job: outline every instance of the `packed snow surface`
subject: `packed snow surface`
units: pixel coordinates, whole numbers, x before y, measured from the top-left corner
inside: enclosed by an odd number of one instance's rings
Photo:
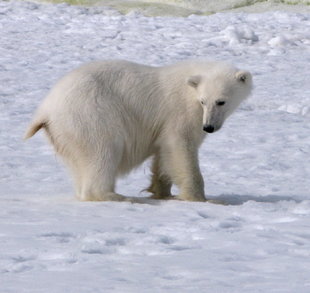
[[[0,208],[0,293],[45,292],[53,293],[138,292],[291,292],[310,293],[310,112],[309,71],[310,53],[309,13],[269,12],[259,14],[231,13],[202,16],[193,15],[187,18],[147,17],[135,12],[125,16],[113,10],[102,7],[79,7],[21,2],[0,2]],[[69,176],[41,133],[27,142],[22,141],[23,134],[36,108],[53,84],[68,71],[87,61],[110,58],[125,59],[157,66],[191,58],[226,60],[252,72],[255,85],[254,93],[227,122],[219,132],[209,135],[201,148],[200,160],[208,197],[221,199],[226,205],[172,201],[160,201],[150,204],[140,204],[101,202],[80,202],[75,199]],[[142,196],[150,175],[148,162],[118,183],[118,192],[131,196]]]

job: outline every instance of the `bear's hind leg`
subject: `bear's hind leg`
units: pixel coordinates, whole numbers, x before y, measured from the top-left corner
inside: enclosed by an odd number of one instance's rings
[[[81,178],[82,187],[79,196],[80,200],[87,201],[123,201],[127,199],[123,196],[114,192],[116,179],[117,174],[118,162],[110,156],[109,160],[102,159],[95,161],[91,160],[92,162],[83,170],[83,174]]]
[[[118,143],[110,141],[110,143],[101,146],[94,149],[89,144],[88,148],[76,148],[75,150],[74,157],[67,157],[65,160],[72,173],[75,182],[75,186],[78,198],[83,201],[125,201],[127,198],[114,192],[116,179],[121,158],[122,158],[123,146],[119,141]]]

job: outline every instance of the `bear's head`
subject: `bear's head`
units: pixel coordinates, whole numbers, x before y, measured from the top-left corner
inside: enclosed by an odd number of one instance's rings
[[[209,133],[215,132],[221,128],[226,118],[233,113],[243,100],[251,93],[252,85],[252,75],[247,71],[243,71],[224,63],[212,63],[205,67],[204,71],[200,70],[198,74],[192,75],[187,80],[188,85],[195,90],[195,96],[203,108],[202,127],[203,130]]]

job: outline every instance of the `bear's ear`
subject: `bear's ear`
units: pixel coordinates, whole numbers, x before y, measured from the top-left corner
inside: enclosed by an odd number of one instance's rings
[[[251,80],[251,74],[247,71],[238,71],[236,74],[236,78],[239,82],[244,83],[246,83]]]
[[[187,83],[190,86],[194,88],[197,88],[201,80],[201,76],[199,75],[195,75],[197,76],[192,76],[188,78]]]

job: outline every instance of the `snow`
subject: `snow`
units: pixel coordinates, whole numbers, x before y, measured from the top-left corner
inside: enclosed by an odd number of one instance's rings
[[[310,182],[310,110],[309,71],[310,51],[309,14],[302,12],[269,11],[261,14],[233,13],[220,13],[207,16],[192,15],[186,18],[170,17],[145,17],[136,12],[126,16],[105,7],[83,7],[22,2],[0,2],[0,183],[0,293],[49,292],[56,293],[73,292],[310,292]],[[120,58],[153,65],[162,65],[185,59],[201,57],[229,61],[253,72],[255,87],[253,94],[226,123],[221,131],[208,136],[201,149],[200,160],[208,197],[224,201],[225,205],[171,201],[140,205],[136,204],[103,202],[80,202],[75,199],[69,176],[41,133],[27,142],[22,141],[23,134],[37,106],[56,80],[70,70],[85,62],[99,59]],[[142,196],[150,175],[147,163],[119,182],[118,191],[126,195]]]

